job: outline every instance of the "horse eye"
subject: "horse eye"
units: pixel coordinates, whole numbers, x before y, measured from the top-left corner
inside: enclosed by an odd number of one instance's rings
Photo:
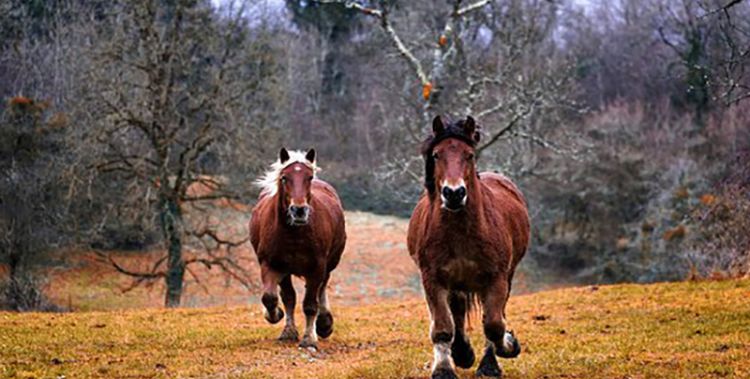
[[[281,183],[284,184],[287,182],[287,178],[285,177],[281,177]]]
[[[309,176],[308,179],[310,181],[314,180],[313,179],[313,176]]]
[[[475,157],[476,156],[472,153],[471,152],[468,156],[468,160],[473,160]]]
[[[438,153],[433,153],[432,158],[436,160],[440,158],[439,157]]]

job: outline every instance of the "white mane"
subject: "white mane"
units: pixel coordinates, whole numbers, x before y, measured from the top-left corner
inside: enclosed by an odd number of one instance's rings
[[[316,176],[316,173],[320,170],[317,166],[315,162],[309,162],[306,158],[306,153],[302,151],[288,151],[290,158],[283,163],[278,160],[270,165],[269,170],[255,183],[262,189],[260,193],[264,193],[268,196],[274,196],[278,191],[278,183],[281,172],[286,168],[296,163],[301,163],[313,170],[313,175]]]

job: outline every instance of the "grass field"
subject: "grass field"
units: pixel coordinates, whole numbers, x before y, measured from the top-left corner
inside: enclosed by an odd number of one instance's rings
[[[394,300],[375,305],[335,306],[336,330],[329,340],[320,342],[320,351],[313,352],[275,341],[281,326],[265,324],[259,306],[169,310],[154,309],[56,314],[28,314],[0,313],[0,376],[4,378],[204,378],[428,378],[431,349],[428,338],[428,319],[423,302],[415,300],[401,301]],[[586,287],[556,290],[512,297],[508,311],[510,326],[521,340],[524,351],[517,359],[501,361],[507,378],[701,378],[750,377],[750,280]],[[471,335],[476,349],[480,345],[481,330],[475,322]],[[473,377],[473,370],[459,370],[463,378]]]

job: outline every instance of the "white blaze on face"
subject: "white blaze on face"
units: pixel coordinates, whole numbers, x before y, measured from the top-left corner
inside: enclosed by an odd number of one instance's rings
[[[299,201],[292,200],[290,206],[290,207],[293,206],[300,207],[304,207],[308,205],[306,200],[301,201],[297,202]]]

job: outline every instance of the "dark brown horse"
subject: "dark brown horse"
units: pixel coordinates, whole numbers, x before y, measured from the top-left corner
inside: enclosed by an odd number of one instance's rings
[[[426,140],[423,150],[426,165],[425,182],[426,191],[417,204],[410,221],[408,233],[408,246],[410,254],[420,269],[425,294],[432,320],[430,336],[434,347],[432,378],[456,378],[454,365],[470,369],[476,357],[465,332],[465,318],[476,297],[483,307],[483,328],[487,344],[477,372],[479,376],[501,377],[501,370],[494,355],[511,359],[520,353],[520,346],[512,333],[506,330],[505,310],[515,269],[528,247],[530,224],[525,199],[516,186],[505,176],[490,172],[477,173],[475,147],[479,140],[478,128],[471,117],[455,122],[444,123],[439,115],[433,122],[433,135]]]
[[[285,315],[279,305],[279,290],[286,313],[286,323],[279,340],[297,341],[299,337],[294,320],[296,294],[292,282],[292,275],[303,277],[306,283],[303,306],[306,322],[304,335],[300,347],[317,347],[317,336],[324,338],[330,336],[333,330],[333,319],[326,293],[326,287],[332,271],[338,265],[345,246],[346,236],[342,205],[334,188],[325,182],[316,178],[315,149],[305,152],[288,151],[282,148],[279,154],[279,160],[272,165],[271,169],[260,182],[263,188],[258,202],[253,211],[250,227],[251,241],[260,265],[263,290],[262,301],[265,308],[265,319],[271,323],[278,323]]]

